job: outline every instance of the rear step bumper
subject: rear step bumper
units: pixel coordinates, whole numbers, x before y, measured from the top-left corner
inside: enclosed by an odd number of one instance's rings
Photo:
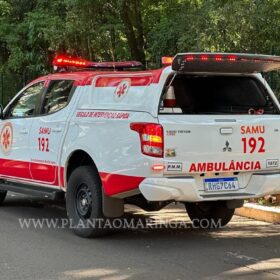
[[[139,189],[146,199],[150,201],[163,201],[168,200],[192,202],[203,201],[224,200],[241,199],[256,198],[271,194],[275,194],[280,193],[280,172],[278,173],[259,173],[253,174],[249,182],[246,187],[237,191],[209,193],[199,190],[194,178],[190,177],[159,178],[147,178],[140,184]]]

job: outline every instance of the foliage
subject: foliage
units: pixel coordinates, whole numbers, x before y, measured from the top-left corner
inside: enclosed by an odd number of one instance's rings
[[[139,60],[149,65],[159,66],[160,57],[164,55],[173,55],[178,52],[191,51],[251,52],[256,53],[280,54],[280,0],[272,0],[154,0],[57,0],[53,1],[43,0],[0,0],[0,71],[31,74],[35,75],[48,72],[50,68],[50,63],[55,53],[63,53],[67,52],[74,55],[83,56],[89,59],[98,61],[111,60],[125,60],[130,59]]]

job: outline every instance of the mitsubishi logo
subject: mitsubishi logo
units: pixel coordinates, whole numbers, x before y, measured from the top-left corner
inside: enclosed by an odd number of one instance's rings
[[[232,150],[232,148],[228,145],[230,145],[228,140],[227,142],[226,140],[225,147],[223,148],[223,152],[227,152],[225,151],[231,152]]]

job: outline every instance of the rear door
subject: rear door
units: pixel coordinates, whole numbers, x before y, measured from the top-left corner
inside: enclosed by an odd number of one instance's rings
[[[33,180],[35,180],[45,184],[56,186],[60,185],[59,178],[61,167],[60,169],[59,162],[63,142],[67,127],[67,122],[71,109],[69,105],[72,95],[75,89],[73,85],[74,80],[61,79],[57,80],[50,80],[48,87],[41,101],[41,105],[40,114],[33,123],[29,140],[30,152],[30,162],[31,160],[30,169]]]
[[[280,126],[279,117],[266,115],[260,116],[230,116],[211,115],[207,116],[203,115],[159,115],[159,121],[163,126],[165,134],[165,159],[169,162],[179,163],[181,167],[176,167],[167,169],[167,173],[179,173],[198,174],[203,176],[207,173],[232,173],[243,171],[247,172],[249,171],[279,168],[280,147],[278,143]]]
[[[280,147],[278,143],[280,128],[279,108],[261,82],[251,73],[279,69],[280,61],[278,57],[220,54],[180,54],[175,57],[172,68],[185,84],[176,87],[176,76],[173,82],[177,104],[181,113],[171,114],[159,114],[159,121],[164,129],[165,160],[167,164],[166,174],[192,174],[198,178],[213,177],[238,177],[242,186],[245,186],[251,172],[256,171],[279,169]],[[194,107],[190,106],[190,100],[194,101]],[[184,99],[184,95],[189,95],[188,99]],[[184,82],[184,74],[187,78]]]

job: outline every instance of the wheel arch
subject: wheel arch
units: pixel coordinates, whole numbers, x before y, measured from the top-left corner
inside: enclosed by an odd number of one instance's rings
[[[99,177],[99,179],[102,186],[102,183],[97,166],[94,160],[90,154],[82,149],[78,149],[73,151],[72,151],[67,158],[65,166],[64,179],[65,185],[65,189],[67,189],[67,184],[70,176],[73,170],[75,170],[77,167],[85,165],[91,165],[96,171]]]
[[[69,178],[72,172],[78,167],[88,165],[92,166],[98,175],[98,179],[102,190],[102,203],[103,213],[105,217],[119,217],[123,215],[124,211],[124,200],[111,197],[107,196],[104,192],[104,188],[102,182],[97,166],[94,160],[90,155],[90,154],[85,151],[81,149],[78,149],[71,152],[66,160],[64,176],[65,188],[67,192],[67,186]]]

